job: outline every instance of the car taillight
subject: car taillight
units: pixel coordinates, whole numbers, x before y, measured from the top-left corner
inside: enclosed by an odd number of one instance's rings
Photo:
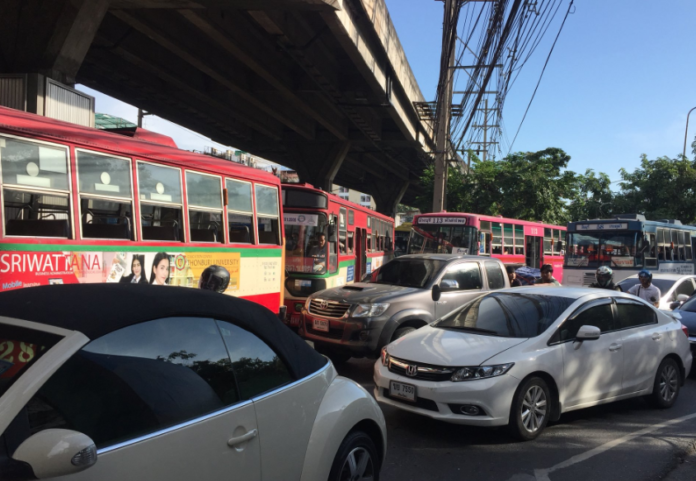
[[[689,338],[689,332],[688,327],[682,324],[681,326],[682,332],[687,336],[685,337]]]

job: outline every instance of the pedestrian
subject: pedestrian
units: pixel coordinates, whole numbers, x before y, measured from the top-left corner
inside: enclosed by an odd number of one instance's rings
[[[606,266],[602,266],[597,269],[595,274],[596,282],[592,283],[589,287],[594,288],[599,288],[603,289],[616,290],[620,291],[621,289],[613,283],[613,270]]]
[[[220,293],[224,293],[228,286],[230,281],[230,274],[224,267],[216,265],[211,265],[204,270],[199,279],[199,289],[210,290]]]
[[[661,296],[661,292],[659,288],[651,283],[652,279],[652,273],[645,269],[644,269],[639,272],[638,277],[640,283],[634,286],[627,291],[630,294],[634,295],[643,299],[659,308],[659,304]]]
[[[517,287],[522,286],[522,285],[521,281],[517,278],[514,266],[508,265],[506,268],[511,287]]]
[[[553,266],[550,264],[543,264],[540,270],[541,278],[535,280],[535,285],[546,284],[551,284],[557,286],[562,286],[553,276]]]

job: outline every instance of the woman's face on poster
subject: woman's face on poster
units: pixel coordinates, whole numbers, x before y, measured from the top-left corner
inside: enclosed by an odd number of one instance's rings
[[[160,285],[164,285],[168,276],[169,272],[169,263],[168,259],[162,259],[157,265],[153,266],[153,272],[155,276],[155,283]]]
[[[140,277],[142,271],[142,267],[139,260],[135,259],[132,264],[132,272],[135,277]]]

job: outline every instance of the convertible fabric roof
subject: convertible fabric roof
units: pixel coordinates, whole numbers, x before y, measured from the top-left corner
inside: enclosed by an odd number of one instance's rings
[[[269,310],[253,302],[210,291],[182,287],[119,283],[115,284],[87,284],[55,285],[25,288],[0,293],[0,316],[27,320],[81,332],[92,340],[119,329],[147,321],[170,317],[203,317],[229,321],[256,335],[272,347],[286,363],[297,379],[305,377],[325,366],[328,361],[288,328]]]

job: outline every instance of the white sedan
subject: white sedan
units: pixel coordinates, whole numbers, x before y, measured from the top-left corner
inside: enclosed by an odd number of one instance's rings
[[[678,301],[684,301],[696,291],[696,276],[689,275],[654,273],[651,281],[661,292],[661,296],[658,309],[669,310],[672,303]],[[639,284],[638,274],[635,274],[624,279],[616,285],[621,289],[621,291],[626,292],[631,288]]]
[[[374,367],[375,395],[379,402],[447,422],[483,426],[508,425],[514,436],[524,440],[537,438],[550,420],[556,420],[565,412],[637,396],[646,396],[658,408],[668,408],[674,404],[692,363],[687,330],[669,313],[660,311],[638,298],[615,291],[562,288],[530,287],[499,291],[480,297],[433,324],[413,332],[386,346]]]
[[[254,303],[208,291],[134,284],[89,284],[36,287],[0,293],[0,479],[22,480],[56,478],[67,481],[180,480],[285,480],[314,481],[377,480],[386,451],[386,427],[381,410],[370,394],[353,381],[337,376],[332,364],[285,327],[272,312]]]

